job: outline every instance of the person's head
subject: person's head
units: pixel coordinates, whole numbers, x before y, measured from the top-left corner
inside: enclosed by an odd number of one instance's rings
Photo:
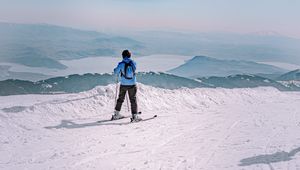
[[[130,58],[131,56],[131,54],[129,50],[124,50],[122,53],[122,57],[125,58]]]

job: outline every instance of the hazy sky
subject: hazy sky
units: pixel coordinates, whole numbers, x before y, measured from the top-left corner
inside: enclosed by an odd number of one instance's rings
[[[232,32],[244,33],[266,31],[274,31],[281,34],[300,38],[300,0],[0,0],[0,21],[11,22],[34,23],[45,23],[69,26],[80,28],[104,31],[128,30],[158,30],[193,31],[204,32],[209,31]]]

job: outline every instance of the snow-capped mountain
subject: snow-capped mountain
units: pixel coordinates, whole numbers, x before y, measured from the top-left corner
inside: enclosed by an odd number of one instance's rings
[[[203,56],[195,56],[194,58],[188,61],[184,64],[178,67],[168,71],[169,72],[173,74],[185,77],[190,77],[195,78],[211,76],[226,76],[238,74],[252,74],[263,73],[268,74],[281,73],[285,72],[285,70],[274,66],[264,64],[260,64],[255,62],[239,60],[222,60],[214,58]]]
[[[66,169],[71,170],[86,169],[90,170],[109,169],[187,169],[196,170],[200,169],[209,170],[298,169],[300,160],[299,151],[300,136],[299,131],[300,113],[299,115],[300,94],[295,92],[280,92],[274,88],[234,89],[214,89],[200,88],[190,89],[186,88],[173,90],[163,89],[143,85],[139,85],[138,96],[138,102],[139,110],[142,111],[141,117],[146,118],[157,114],[158,118],[138,123],[129,123],[129,118],[111,122],[109,120],[113,111],[115,96],[115,85],[109,85],[95,88],[89,91],[76,94],[40,95],[0,96],[0,169],[9,170],[28,169],[32,170],[51,169]],[[130,115],[125,101],[121,113],[126,116]]]

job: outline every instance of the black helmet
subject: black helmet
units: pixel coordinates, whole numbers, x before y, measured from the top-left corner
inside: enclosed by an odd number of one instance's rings
[[[125,58],[130,58],[131,56],[131,54],[129,50],[124,50],[122,53],[122,57]]]

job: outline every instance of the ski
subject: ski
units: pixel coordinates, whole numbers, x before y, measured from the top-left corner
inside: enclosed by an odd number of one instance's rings
[[[126,122],[121,124],[124,125],[134,123],[142,122],[151,120],[157,117],[157,115],[153,115],[153,116],[146,118],[136,121],[132,121],[132,117],[130,116],[125,116],[119,119],[111,120],[113,119],[101,120],[97,121],[97,123],[103,123],[110,122],[114,121],[121,120],[125,119],[130,118],[130,122]]]
[[[154,115],[154,116],[147,118],[139,120],[136,121],[131,118],[130,119],[130,123],[135,123],[142,122],[146,121],[151,120],[157,117],[157,115]]]
[[[111,119],[113,118],[105,120],[100,120],[96,122],[98,123],[103,123],[113,121],[121,120],[122,119],[131,118],[131,116],[124,116],[124,117],[117,119]]]

